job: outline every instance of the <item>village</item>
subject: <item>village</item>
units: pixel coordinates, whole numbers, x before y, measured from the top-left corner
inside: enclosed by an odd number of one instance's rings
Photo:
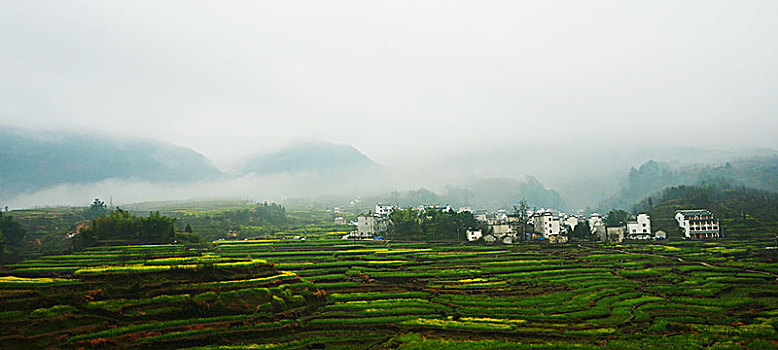
[[[545,241],[551,244],[565,244],[574,232],[581,232],[592,240],[607,242],[666,240],[668,236],[667,232],[660,230],[652,230],[651,217],[646,213],[639,213],[618,224],[607,224],[604,216],[598,213],[593,213],[587,216],[567,213],[553,209],[529,209],[525,211],[500,209],[496,211],[476,210],[466,207],[454,209],[449,205],[420,205],[413,209],[421,213],[426,211],[435,210],[444,212],[471,213],[478,222],[486,224],[487,229],[469,228],[466,233],[466,241],[473,242],[512,244],[519,241]],[[718,219],[707,209],[694,209],[692,210],[677,210],[674,217],[683,239],[716,239],[722,237]],[[356,219],[348,222],[356,228],[341,238],[345,239],[385,239],[389,233],[391,222],[390,215],[399,206],[380,204],[375,205],[374,211],[359,215]],[[338,216],[335,223],[346,224],[345,218]],[[341,213],[339,208],[335,209],[336,214]]]

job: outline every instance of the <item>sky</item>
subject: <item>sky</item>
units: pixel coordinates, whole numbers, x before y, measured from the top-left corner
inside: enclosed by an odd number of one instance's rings
[[[517,145],[553,145],[574,150],[582,144],[607,146],[672,144],[677,145],[778,147],[778,63],[778,2],[774,1],[334,1],[0,1],[0,125],[34,130],[91,132],[110,136],[156,139],[191,148],[209,157],[218,167],[227,168],[253,154],[264,153],[292,143],[315,140],[352,144],[378,162],[391,165],[413,158]]]

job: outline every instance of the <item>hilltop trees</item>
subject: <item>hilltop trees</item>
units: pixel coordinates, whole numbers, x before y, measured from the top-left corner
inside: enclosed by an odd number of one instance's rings
[[[219,215],[226,221],[236,223],[241,222],[256,225],[260,224],[272,226],[283,226],[289,224],[289,218],[287,215],[285,207],[275,203],[269,203],[265,202],[256,205],[250,208],[223,212]]]
[[[173,241],[175,236],[175,230],[174,225],[175,219],[160,215],[159,212],[151,212],[148,217],[138,217],[122,210],[118,209],[107,215],[104,214],[97,218],[93,219],[87,227],[80,230],[79,232],[85,245],[94,245],[103,242],[136,243],[150,243],[154,244],[169,243]]]
[[[100,216],[108,213],[108,210],[106,204],[98,198],[95,198],[94,202],[93,202],[87,210],[87,217],[90,218],[96,218]]]

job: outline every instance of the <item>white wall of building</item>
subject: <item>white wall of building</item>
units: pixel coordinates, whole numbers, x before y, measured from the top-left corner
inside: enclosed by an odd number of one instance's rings
[[[637,216],[636,221],[632,221],[627,224],[627,234],[651,234],[651,226],[650,217],[646,214],[642,213]]]
[[[701,209],[699,210],[684,210],[676,212],[675,218],[679,226],[684,233],[685,238],[720,238],[720,232],[719,221],[707,210]]]
[[[512,225],[504,223],[502,224],[496,224],[491,226],[493,230],[493,233],[498,236],[506,235],[510,235],[514,234],[513,225]]]
[[[579,223],[579,221],[577,217],[571,216],[565,220],[565,224],[570,227],[570,229],[572,232]]]
[[[382,217],[371,215],[365,215],[357,217],[357,231],[356,233],[358,237],[370,237],[379,236],[383,235],[386,228],[386,221],[381,218]]]
[[[389,205],[377,204],[375,206],[375,212],[377,215],[388,216],[394,210],[394,206]]]
[[[467,230],[467,237],[468,241],[475,241],[481,238],[482,236],[482,230]]]
[[[592,234],[596,234],[597,228],[602,225],[604,232],[604,223],[603,219],[601,215],[596,213],[594,213],[590,216],[589,220],[589,224],[590,230]]]
[[[550,210],[545,212],[536,214],[533,220],[533,225],[536,233],[542,234],[546,239],[550,236],[555,235],[559,235],[561,226],[559,219],[554,217]]]

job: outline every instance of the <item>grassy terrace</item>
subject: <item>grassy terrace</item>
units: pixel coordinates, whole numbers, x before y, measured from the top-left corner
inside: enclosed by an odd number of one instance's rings
[[[0,278],[0,343],[12,348],[70,347],[75,348],[264,348],[271,349],[342,348],[461,349],[588,348],[638,349],[653,348],[733,348],[773,349],[778,343],[778,256],[761,241],[673,242],[666,244],[605,245],[585,243],[554,247],[535,244],[507,246],[481,246],[326,239],[326,234],[318,240],[223,241],[198,247],[166,245],[93,248],[74,255],[42,257],[6,268]]]

